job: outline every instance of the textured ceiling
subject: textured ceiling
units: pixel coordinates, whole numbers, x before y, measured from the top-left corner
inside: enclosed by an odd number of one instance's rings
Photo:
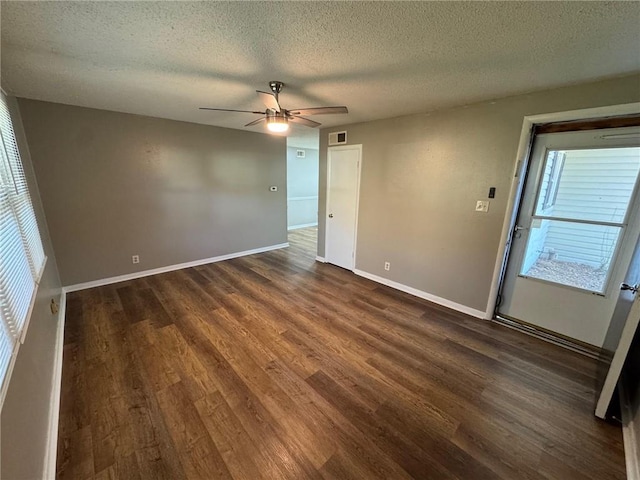
[[[254,110],[263,108],[253,91],[267,88],[268,80],[281,80],[287,85],[280,99],[285,108],[347,104],[351,114],[313,117],[327,126],[398,116],[640,71],[640,2],[209,2],[1,2],[2,85],[9,93],[29,98],[242,129],[253,117],[247,114],[229,114],[199,111],[198,106]]]

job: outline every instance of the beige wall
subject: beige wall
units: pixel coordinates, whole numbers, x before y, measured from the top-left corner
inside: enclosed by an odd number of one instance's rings
[[[255,133],[30,100],[20,99],[19,103],[63,284],[70,285],[278,244],[286,242],[286,138]],[[140,264],[132,265],[131,256],[140,255]],[[270,185],[278,186],[278,192],[269,192]]]
[[[16,104],[13,99],[9,99],[9,106],[28,184],[45,250],[48,260],[42,277],[25,341],[19,351],[4,403],[0,422],[1,436],[1,464],[0,479],[41,479],[42,475],[48,437],[51,393],[53,388],[54,362],[58,316],[51,313],[49,303],[53,297],[59,302],[61,291],[56,261],[49,236],[43,210],[38,191]]]
[[[363,144],[356,268],[480,311],[486,310],[522,125],[524,116],[640,101],[640,75],[518,96],[437,112],[324,129],[320,136],[320,182],[318,256],[324,256],[327,136],[330,131],[347,130],[349,144]],[[489,187],[496,187],[496,198],[491,200],[489,212],[484,214],[474,212],[475,200],[487,200]],[[391,270],[385,273],[383,266],[385,261],[391,262]]]

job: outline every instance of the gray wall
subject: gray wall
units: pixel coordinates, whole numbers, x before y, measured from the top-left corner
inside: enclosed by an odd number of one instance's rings
[[[320,138],[320,183],[318,255],[324,256],[327,136],[330,131],[347,130],[349,144],[363,144],[356,268],[481,311],[486,310],[521,130],[524,116],[640,101],[640,75],[628,77],[518,96],[437,112],[323,129]],[[486,199],[491,186],[497,188],[496,198],[491,200],[489,212],[484,214],[474,212],[475,200]],[[383,268],[383,261],[391,261],[391,271],[385,272]]]
[[[317,224],[318,205],[319,153],[317,149],[313,149],[293,147],[287,147],[287,185],[288,227],[290,228],[302,225]],[[297,150],[305,151],[305,158],[297,158]]]
[[[274,245],[286,242],[286,138],[249,132],[30,100],[20,99],[19,103],[63,284],[69,285]],[[140,255],[140,264],[132,265],[131,255]],[[278,192],[269,192],[270,185],[278,186]]]
[[[49,423],[49,408],[53,385],[55,344],[58,321],[58,315],[52,315],[49,304],[52,298],[60,301],[61,290],[56,261],[49,236],[42,206],[16,103],[13,99],[9,99],[9,106],[28,184],[46,254],[48,258],[38,291],[25,341],[19,351],[2,410],[1,421],[1,464],[0,479],[38,479],[42,477]]]

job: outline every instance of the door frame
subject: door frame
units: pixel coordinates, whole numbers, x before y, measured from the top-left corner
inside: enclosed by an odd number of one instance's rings
[[[345,145],[328,147],[327,152],[326,196],[325,205],[325,216],[328,216],[329,212],[330,197],[331,161],[332,152],[348,150],[358,150],[356,192],[356,205],[353,246],[353,262],[351,271],[356,270],[357,243],[358,229],[360,192],[362,161],[362,144],[355,144],[353,145]],[[330,223],[325,219],[325,246],[324,259],[328,262],[329,254],[329,243]]]
[[[523,191],[529,169],[530,157],[534,139],[534,127],[539,124],[588,119],[600,119],[610,117],[636,114],[640,114],[640,102],[560,112],[524,116],[519,143],[513,170],[513,178],[510,189],[494,270],[485,316],[485,320],[491,320],[495,318],[495,311],[501,285],[505,275],[512,235],[517,219],[521,203]]]

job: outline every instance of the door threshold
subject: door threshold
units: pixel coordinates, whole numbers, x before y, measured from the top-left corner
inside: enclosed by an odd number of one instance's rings
[[[539,327],[537,327],[517,319],[498,314],[497,313],[491,321],[505,326],[537,338],[573,351],[594,359],[600,360],[601,349],[592,345],[575,340]]]

